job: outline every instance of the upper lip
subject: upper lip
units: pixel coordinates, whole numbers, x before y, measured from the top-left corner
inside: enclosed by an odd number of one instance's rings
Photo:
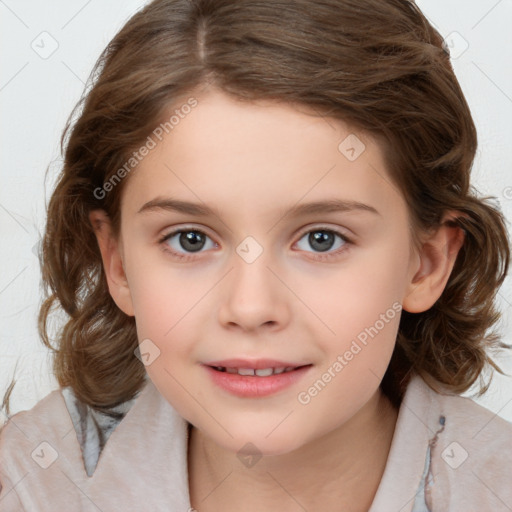
[[[309,363],[300,363],[270,359],[256,359],[252,360],[248,359],[234,358],[235,359],[230,359],[206,362],[205,365],[215,367],[234,368],[255,369],[278,368],[285,367],[283,368],[292,367],[297,368],[297,367],[306,365]]]

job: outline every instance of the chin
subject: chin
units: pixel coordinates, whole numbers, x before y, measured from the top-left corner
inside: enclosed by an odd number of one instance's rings
[[[297,435],[297,433],[283,430],[283,433],[277,433],[268,434],[273,429],[261,429],[249,428],[239,431],[233,431],[228,428],[229,432],[234,436],[223,435],[220,439],[217,435],[211,437],[214,442],[225,449],[237,454],[241,459],[246,455],[265,456],[277,456],[287,454],[301,447],[303,443]],[[207,432],[203,431],[204,435],[210,437]]]

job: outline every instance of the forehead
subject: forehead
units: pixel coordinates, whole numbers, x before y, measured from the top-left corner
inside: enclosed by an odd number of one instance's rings
[[[388,175],[380,148],[372,138],[351,128],[340,120],[323,117],[307,107],[267,101],[247,103],[237,100],[220,92],[211,92],[197,96],[197,105],[180,116],[174,116],[174,123],[166,127],[160,141],[153,135],[156,145],[139,164],[131,176],[123,198],[124,208],[132,215],[146,202],[158,196],[170,196],[197,202],[203,201],[236,214],[242,211],[262,214],[280,211],[282,206],[305,200],[312,201],[335,196],[345,199],[391,206],[401,202],[401,197]],[[168,114],[170,118],[179,106],[174,105]]]

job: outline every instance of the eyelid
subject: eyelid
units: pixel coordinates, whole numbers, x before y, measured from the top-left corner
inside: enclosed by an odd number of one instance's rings
[[[194,226],[195,225],[184,224],[186,225],[181,225],[169,228],[170,229],[160,236],[159,237],[159,242],[167,239],[178,233],[182,232],[191,231],[198,232],[207,236],[218,245],[215,241],[215,238],[210,232],[207,228]]]
[[[354,243],[355,237],[351,230],[340,226],[330,226],[326,224],[319,223],[315,225],[310,225],[304,228],[301,228],[294,237],[302,238],[305,234],[316,231],[328,231],[337,234],[346,240],[347,242]]]
[[[315,230],[323,230],[332,232],[338,234],[352,243],[355,237],[349,229],[338,226],[335,227],[320,223],[320,224],[306,226],[297,231],[293,234],[293,238],[302,238],[305,234]],[[164,234],[159,237],[159,241],[162,241],[180,232],[187,231],[187,230],[199,232],[207,236],[215,242],[215,237],[211,234],[207,228],[201,227],[197,227],[191,224],[184,224],[186,225],[181,225],[171,228]]]

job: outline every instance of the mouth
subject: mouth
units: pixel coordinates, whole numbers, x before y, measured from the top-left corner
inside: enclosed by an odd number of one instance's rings
[[[287,373],[310,365],[302,365],[300,366],[290,366],[286,367],[282,366],[278,367],[258,368],[240,368],[236,367],[214,366],[209,366],[219,372],[223,372],[231,374],[237,374],[243,376],[248,376],[267,377],[284,373]]]
[[[269,360],[248,361],[244,360],[227,360],[206,363],[202,365],[207,371],[212,383],[230,394],[243,398],[262,398],[273,395],[297,385],[310,371],[314,364],[295,364],[288,362]]]

